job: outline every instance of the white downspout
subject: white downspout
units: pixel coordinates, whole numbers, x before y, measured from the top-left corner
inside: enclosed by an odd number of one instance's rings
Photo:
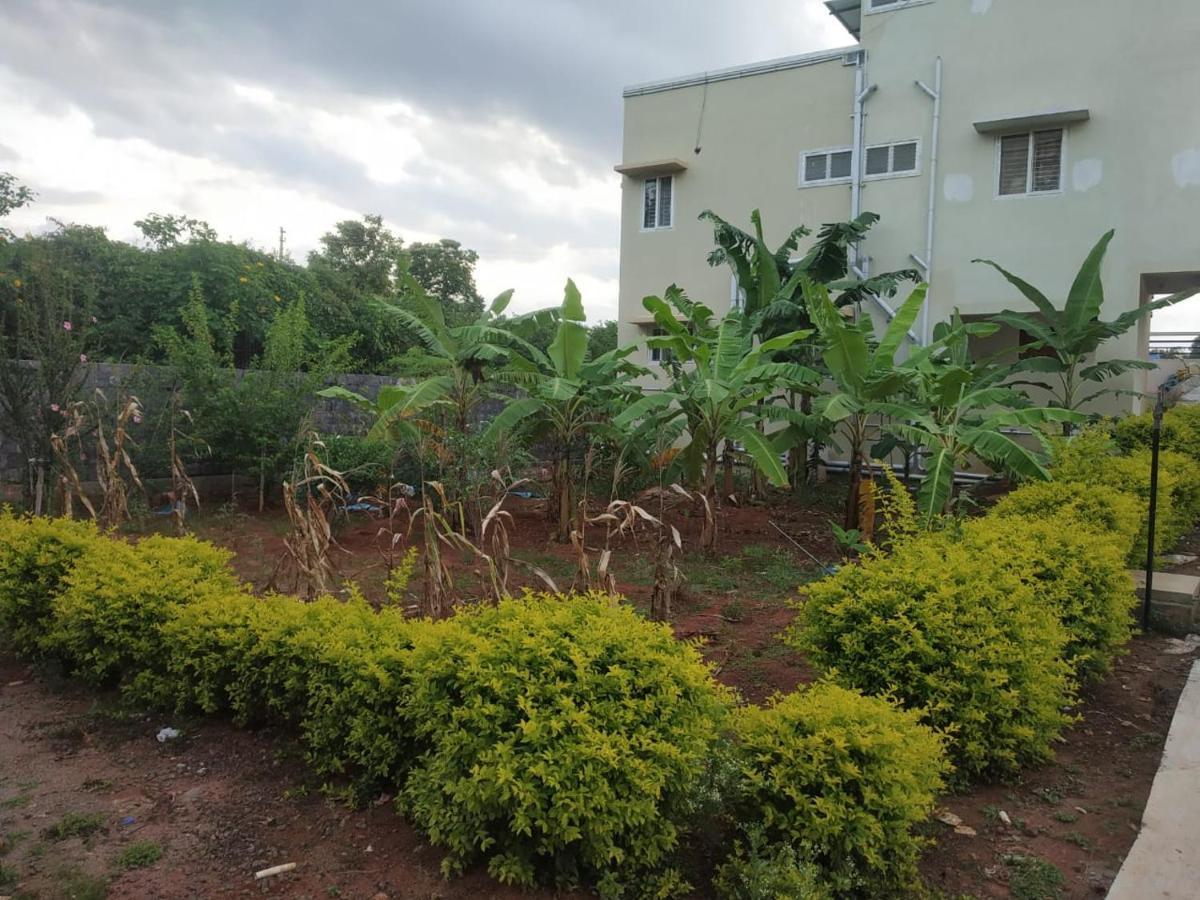
[[[876,89],[876,85],[866,86],[866,51],[860,49],[855,74],[851,171],[852,182],[851,207],[851,219],[856,219],[861,213],[861,193],[863,177],[863,146],[864,112],[865,101]],[[856,244],[851,247],[850,262],[852,270],[861,269],[859,248]]]
[[[943,60],[939,55],[935,62],[935,75],[933,88],[918,80],[915,84],[933,100],[933,109],[929,169],[929,184],[926,239],[924,258],[915,260],[924,269],[926,283],[931,282],[934,262],[934,244],[940,133],[941,106],[943,78]],[[932,286],[930,286],[922,309],[920,331],[922,345],[928,345],[931,340],[931,330],[930,315]]]

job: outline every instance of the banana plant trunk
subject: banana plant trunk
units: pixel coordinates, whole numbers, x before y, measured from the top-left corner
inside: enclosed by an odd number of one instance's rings
[[[866,421],[864,416],[856,416],[851,424],[850,434],[849,487],[844,513],[843,527],[848,530],[856,528],[859,520],[860,486],[862,482],[863,452],[865,441],[865,429]]]
[[[716,480],[717,458],[717,445],[714,441],[709,447],[706,455],[704,472],[703,489],[704,495],[707,500],[707,507],[701,535],[701,547],[703,552],[710,555],[715,554],[717,533],[716,514]]]
[[[557,516],[557,539],[564,543],[569,542],[570,537],[572,514],[572,488],[570,476],[570,466],[569,451],[565,451],[556,464],[554,476],[554,484],[556,496]]]

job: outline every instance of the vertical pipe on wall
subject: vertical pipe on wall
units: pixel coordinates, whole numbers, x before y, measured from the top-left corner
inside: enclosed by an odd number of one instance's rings
[[[934,84],[932,88],[920,81],[916,82],[917,86],[929,96],[933,102],[929,165],[929,183],[926,240],[924,258],[920,261],[925,271],[925,279],[927,283],[931,282],[934,259],[934,246],[938,167],[939,153],[941,108],[943,77],[943,60],[939,55],[935,62]],[[922,344],[928,344],[931,339],[930,313],[932,290],[932,285],[927,293],[921,316],[920,335]]]
[[[866,87],[866,50],[859,50],[855,74],[853,118],[853,132],[851,166],[851,219],[856,219],[861,213],[862,202],[861,197],[863,174],[863,155],[864,109],[866,100],[875,89],[874,85]],[[861,253],[857,244],[851,246],[850,260],[852,269],[863,268],[860,262]]]

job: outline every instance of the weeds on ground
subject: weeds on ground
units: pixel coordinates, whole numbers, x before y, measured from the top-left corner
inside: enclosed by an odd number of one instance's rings
[[[60,841],[78,837],[86,841],[96,833],[105,829],[104,818],[100,813],[87,814],[73,813],[67,813],[59,822],[43,830],[42,835],[46,840]]]
[[[1010,894],[1013,900],[1057,900],[1061,895],[1061,889],[1064,879],[1059,869],[1048,861],[1035,857],[1019,854],[1008,854],[1003,859],[1009,873],[1009,884]]]
[[[146,867],[155,863],[162,857],[164,851],[160,845],[151,841],[138,841],[128,846],[116,859],[116,864],[119,868],[127,870]]]

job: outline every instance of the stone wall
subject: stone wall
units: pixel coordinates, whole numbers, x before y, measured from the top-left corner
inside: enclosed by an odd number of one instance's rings
[[[111,397],[115,396],[123,385],[133,385],[149,415],[166,400],[164,392],[146,388],[150,385],[165,383],[165,371],[157,367],[118,363],[90,363],[87,368],[81,396],[87,397],[98,388]],[[314,410],[314,422],[317,432],[324,434],[363,434],[369,426],[369,417],[348,403],[330,400],[319,400]],[[14,438],[0,431],[0,483],[19,483],[25,476],[24,461]],[[382,386],[398,383],[394,377],[356,373],[349,373],[332,377],[329,381],[375,400]],[[487,419],[496,413],[489,409],[484,414]],[[201,471],[195,474],[219,474]]]

